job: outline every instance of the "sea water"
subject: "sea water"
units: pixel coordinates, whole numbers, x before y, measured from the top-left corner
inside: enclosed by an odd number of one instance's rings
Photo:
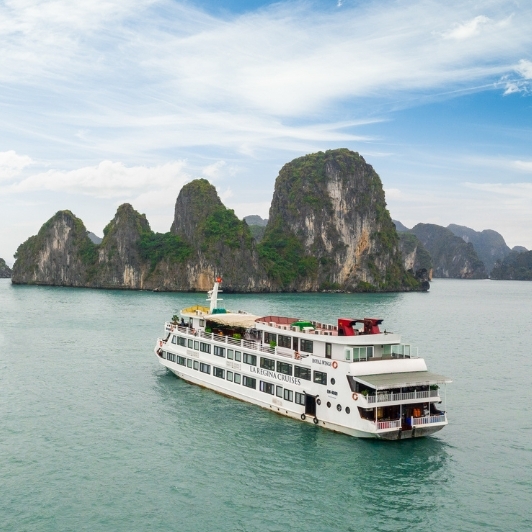
[[[391,294],[320,294],[224,295],[226,307],[266,315],[287,315],[332,323],[339,316],[384,318],[383,328],[402,334],[404,341],[417,345],[430,370],[451,377],[454,382],[446,387],[449,425],[432,437],[395,442],[355,439],[283,417],[181,381],[160,366],[153,352],[155,337],[163,335],[163,323],[184,306],[205,303],[205,294],[133,292],[22,286],[12,286],[9,280],[0,280],[0,529],[7,531],[345,531],[490,530],[519,531],[532,530],[532,282],[435,280],[429,293]]]

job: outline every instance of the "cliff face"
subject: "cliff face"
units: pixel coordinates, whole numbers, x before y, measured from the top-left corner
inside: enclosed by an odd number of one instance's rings
[[[104,238],[100,243],[70,211],[60,211],[42,226],[40,232],[18,247],[12,283],[19,283],[106,288],[199,291],[209,290],[216,275],[223,275],[225,291],[253,292],[291,290],[312,291],[323,289],[339,289],[361,291],[417,290],[429,288],[425,278],[408,273],[404,267],[397,234],[386,207],[381,181],[370,165],[358,154],[342,149],[300,158],[284,166],[278,177],[268,223],[261,243],[257,245],[246,222],[238,219],[234,212],[223,205],[214,187],[203,178],[184,185],[177,199],[171,231],[163,234],[152,231],[146,218],[127,204],[122,205],[104,231]],[[412,259],[414,265],[422,263],[421,259]]]
[[[430,255],[423,245],[421,241],[413,234],[405,232],[401,232],[399,235],[400,242],[399,246],[403,259],[403,265],[406,270],[412,270],[414,273],[424,268],[427,272],[431,272],[433,268],[432,260]]]
[[[499,280],[525,280],[532,281],[532,251],[527,251],[523,252],[517,251],[511,251],[511,253],[502,260],[497,262],[491,273],[491,278]]]
[[[94,268],[98,255],[97,247],[91,241],[88,236],[83,222],[69,211],[60,211],[49,220],[42,227],[37,235],[31,237],[19,247],[15,255],[16,261],[13,268],[12,283],[17,284],[39,284],[65,286],[87,286],[87,279],[94,275]]]
[[[284,289],[309,291],[327,288],[340,288],[350,290],[372,290],[419,289],[419,283],[405,271],[399,249],[399,239],[386,207],[382,185],[379,177],[360,155],[344,148],[310,155],[296,159],[283,167],[277,179],[267,227],[259,249],[270,279]]]
[[[495,231],[489,229],[479,232],[467,227],[452,224],[447,227],[454,235],[461,237],[466,242],[471,242],[480,260],[484,263],[486,271],[489,274],[497,261],[501,261],[510,253],[510,249],[507,245],[502,235]]]
[[[4,259],[0,258],[0,278],[11,278],[12,276],[12,272],[11,268],[8,267]]]
[[[93,281],[95,285],[107,288],[121,288],[140,289],[144,288],[144,279],[148,270],[145,259],[141,255],[140,243],[143,236],[152,234],[149,224],[145,216],[140,214],[129,204],[123,204],[118,209],[113,219],[104,230],[104,237],[98,248],[97,272],[92,279],[87,281]]]
[[[461,238],[454,235],[450,230],[440,226],[432,224],[417,224],[411,231],[422,243],[425,248],[429,252],[433,262],[433,277],[440,278],[482,279],[488,277],[484,265],[476,253],[472,243],[467,243]]]
[[[270,290],[271,284],[266,278],[264,270],[260,265],[255,243],[246,222],[238,219],[233,210],[226,208],[219,198],[214,186],[204,179],[199,179],[185,185],[177,198],[174,221],[171,228],[171,233],[187,242],[191,249],[191,253],[186,265],[187,289],[205,290],[211,288],[215,275],[223,275],[225,291],[253,291]],[[160,268],[161,272],[168,269],[168,264],[163,264]]]

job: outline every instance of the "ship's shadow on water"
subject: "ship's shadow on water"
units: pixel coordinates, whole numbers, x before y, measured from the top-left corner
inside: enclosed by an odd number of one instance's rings
[[[355,520],[372,516],[377,530],[401,530],[419,526],[410,510],[416,508],[415,516],[426,511],[428,516],[425,521],[428,530],[441,500],[451,476],[449,445],[436,436],[394,442],[354,438],[282,416],[253,405],[247,404],[187,383],[164,369],[155,374],[155,388],[166,413],[166,423],[177,425],[174,444],[189,449],[188,457],[193,457],[195,463],[216,462],[216,483],[229,486],[236,471],[240,471],[242,483],[260,499],[262,489],[265,497],[274,498],[278,513],[293,512],[294,507],[310,508],[309,516],[331,515],[331,529],[358,530],[350,525]],[[333,516],[314,494],[330,492],[326,500],[334,500],[337,507]],[[251,500],[240,503],[249,511],[262,512],[261,507]],[[201,470],[189,468],[187,479],[201,474]],[[229,497],[226,503],[233,508],[237,503]],[[186,482],[188,492],[191,484]]]

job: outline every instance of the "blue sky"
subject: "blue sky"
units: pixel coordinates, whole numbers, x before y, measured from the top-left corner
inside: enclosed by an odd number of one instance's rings
[[[532,3],[515,1],[375,1],[267,2],[147,0],[5,0],[0,6],[0,256],[10,262],[17,247],[59,209],[70,209],[99,235],[120,204],[127,201],[147,216],[154,230],[166,232],[171,224],[175,199],[183,183],[204,176],[215,184],[224,202],[241,217],[251,213],[267,217],[276,176],[282,165],[296,157],[321,150],[344,147],[360,152],[381,176],[392,216],[409,226],[421,222],[465,224],[478,230],[492,228],[502,233],[509,245],[532,245]]]

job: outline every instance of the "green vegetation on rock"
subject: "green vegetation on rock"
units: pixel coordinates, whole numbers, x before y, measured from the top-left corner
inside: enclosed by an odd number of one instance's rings
[[[517,251],[513,251],[501,261],[497,262],[491,273],[491,278],[499,280],[532,280],[532,251],[521,252]]]
[[[186,261],[190,256],[192,252],[191,246],[187,243],[178,235],[168,232],[163,234],[145,231],[142,234],[138,244],[140,255],[145,261],[149,262],[152,270],[156,267],[157,264],[163,260],[180,263]]]

